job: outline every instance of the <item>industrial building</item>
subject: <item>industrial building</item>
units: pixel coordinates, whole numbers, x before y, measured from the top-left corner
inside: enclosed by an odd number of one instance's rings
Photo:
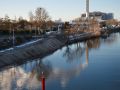
[[[89,12],[89,19],[96,18],[94,19],[101,20],[107,20],[114,19],[114,14],[112,13],[108,13],[97,11],[93,12]],[[81,16],[82,19],[86,18],[87,17],[88,17],[84,12]]]

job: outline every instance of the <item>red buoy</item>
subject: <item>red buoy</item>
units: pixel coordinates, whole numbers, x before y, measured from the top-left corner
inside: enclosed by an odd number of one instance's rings
[[[42,90],[45,90],[45,77],[42,71],[41,83],[42,81]]]

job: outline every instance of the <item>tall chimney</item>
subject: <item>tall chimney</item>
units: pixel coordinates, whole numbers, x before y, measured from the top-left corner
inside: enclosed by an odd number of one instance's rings
[[[89,0],[86,0],[86,18],[89,19]]]

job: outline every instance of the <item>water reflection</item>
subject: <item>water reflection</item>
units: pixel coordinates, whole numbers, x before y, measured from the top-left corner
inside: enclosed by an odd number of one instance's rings
[[[36,63],[35,67],[32,69],[30,77],[31,76],[32,77],[36,76],[36,77],[38,80],[39,81],[42,79],[39,77],[42,77],[42,72],[44,72],[44,75],[47,79],[49,75],[52,71],[52,67],[50,63],[51,62],[47,62],[47,64],[43,64],[41,59],[40,61],[39,59],[38,63]]]
[[[66,61],[70,63],[74,61],[75,60],[81,59],[80,58],[83,54],[85,50],[85,47],[82,47],[82,44],[84,43],[78,43],[76,44],[75,44],[73,48],[69,46],[67,46],[65,52],[63,53],[63,57],[67,57],[67,60]]]
[[[86,64],[88,64],[89,54],[89,50],[94,49],[98,49],[100,46],[100,38],[95,38],[97,39],[87,40],[86,42],[82,42],[81,44],[81,42],[76,44],[75,43],[73,48],[70,44],[70,47],[69,45],[65,47],[67,48],[64,50],[63,57],[66,57],[68,59],[66,61],[70,63],[74,62],[74,60],[80,60],[80,58],[84,55],[82,54],[86,54]]]
[[[119,37],[119,33],[115,33],[117,34],[113,34],[109,35],[106,39],[102,39],[102,40],[105,44],[109,44],[108,45],[113,43],[113,42],[117,41],[118,37]]]
[[[49,87],[49,88],[45,90],[50,90],[50,86],[59,85],[59,82],[61,86],[57,89],[57,90],[61,90],[61,89],[60,87],[66,88],[69,84],[70,83],[72,83],[71,79],[72,80],[75,78],[80,77],[80,75],[85,69],[89,68],[89,59],[90,51],[94,49],[96,50],[100,47],[102,43],[107,44],[111,44],[117,40],[118,36],[118,35],[114,34],[116,35],[111,35],[111,36],[106,38],[106,39],[97,38],[92,40],[88,40],[85,42],[81,42],[71,45],[69,45],[65,47],[60,51],[54,53],[54,54],[43,59],[38,59],[32,62],[27,63],[20,66],[9,68],[11,69],[6,69],[0,72],[0,90],[36,90],[40,90],[41,88],[41,82],[42,72],[44,72],[44,75],[46,79],[46,87]],[[53,60],[54,59],[56,60]]]
[[[7,70],[3,71],[0,72],[0,90],[14,90],[18,89],[16,90],[21,89],[19,90],[25,89],[29,90],[40,89],[41,85],[40,81],[41,83],[42,72],[44,72],[44,76],[47,78],[52,70],[51,64],[48,62],[47,64],[43,64],[41,60],[33,62],[31,62],[18,67],[14,67]]]

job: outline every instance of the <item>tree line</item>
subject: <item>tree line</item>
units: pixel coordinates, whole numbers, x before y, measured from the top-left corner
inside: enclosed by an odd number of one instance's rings
[[[11,18],[7,15],[6,14],[4,18],[0,18],[0,31],[10,33],[14,30],[15,31],[25,31],[34,32],[38,32],[38,34],[43,33],[45,30],[50,29],[53,27],[54,23],[51,19],[48,13],[45,8],[39,7],[33,12],[29,12],[29,20],[23,19],[23,17],[19,17],[18,19],[9,19]]]

